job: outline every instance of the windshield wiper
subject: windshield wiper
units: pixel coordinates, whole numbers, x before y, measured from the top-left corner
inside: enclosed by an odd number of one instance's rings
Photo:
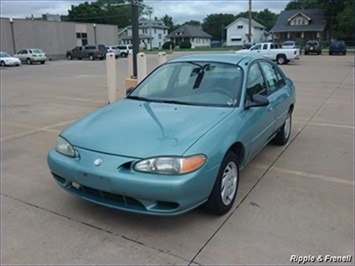
[[[153,100],[144,97],[138,96],[128,96],[125,98],[130,99],[144,101],[151,101]]]

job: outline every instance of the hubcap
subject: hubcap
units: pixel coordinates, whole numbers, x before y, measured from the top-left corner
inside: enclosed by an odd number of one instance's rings
[[[286,140],[289,136],[291,127],[291,120],[290,115],[289,115],[286,120],[284,126],[284,136]]]
[[[237,167],[235,163],[236,162],[229,162],[225,168],[223,174],[221,185],[221,198],[224,205],[228,206],[232,201],[235,195],[237,186],[238,174]]]

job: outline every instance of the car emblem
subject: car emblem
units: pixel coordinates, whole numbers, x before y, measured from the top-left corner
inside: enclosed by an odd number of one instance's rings
[[[101,165],[103,161],[102,162],[102,158],[96,158],[98,159],[94,160],[94,165],[97,166]]]

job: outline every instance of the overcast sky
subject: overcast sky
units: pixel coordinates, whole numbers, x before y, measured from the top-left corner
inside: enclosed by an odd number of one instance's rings
[[[145,0],[144,3],[153,7],[154,11],[153,16],[160,18],[166,14],[170,15],[172,17],[175,24],[181,23],[190,20],[201,20],[209,14],[216,13],[227,13],[236,14],[248,10],[248,0],[212,0],[208,1],[196,0],[192,1],[182,0]],[[34,1],[26,0],[1,0],[0,3],[1,17],[8,17],[19,18],[30,17],[32,13],[35,16],[40,16],[45,13],[66,15],[71,6],[84,2],[79,0],[75,1],[70,0],[64,1],[49,0],[45,1],[41,0]],[[273,12],[278,13],[284,9],[289,0],[277,0],[271,1],[253,0],[253,11],[259,11],[267,8]]]

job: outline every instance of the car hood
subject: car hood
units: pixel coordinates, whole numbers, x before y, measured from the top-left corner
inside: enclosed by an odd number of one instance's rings
[[[13,61],[18,62],[19,60],[19,59],[15,57],[4,57],[0,59],[2,59],[8,61],[15,62]]]
[[[91,113],[65,129],[61,134],[66,139],[74,146],[105,153],[138,158],[144,158],[165,155],[181,155],[196,141],[233,111],[233,108],[228,107],[224,108],[218,107],[196,106],[169,104],[125,99],[116,103]]]

